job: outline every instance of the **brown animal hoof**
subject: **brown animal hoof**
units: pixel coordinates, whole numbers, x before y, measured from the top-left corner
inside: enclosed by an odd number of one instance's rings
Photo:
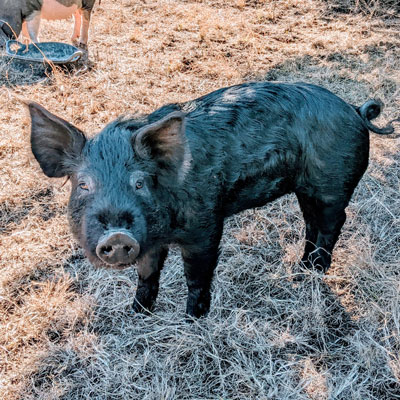
[[[75,47],[79,48],[79,49],[87,52],[88,48],[88,45],[79,41],[72,41],[72,43]]]

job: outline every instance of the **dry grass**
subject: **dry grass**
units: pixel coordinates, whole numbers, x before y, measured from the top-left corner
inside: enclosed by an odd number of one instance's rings
[[[302,282],[294,285],[292,267],[302,253],[304,228],[299,208],[293,196],[287,196],[261,209],[248,211],[227,220],[219,266],[215,277],[211,315],[191,325],[183,322],[186,292],[181,263],[177,250],[168,258],[154,315],[147,317],[132,314],[130,309],[136,286],[136,271],[112,272],[94,269],[83,258],[70,235],[65,216],[68,188],[61,180],[44,179],[28,150],[28,119],[15,97],[32,98],[92,134],[122,112],[148,112],[168,102],[188,100],[223,86],[251,79],[300,80],[321,84],[356,105],[371,97],[379,97],[387,104],[380,123],[397,116],[400,110],[400,89],[399,20],[380,6],[380,13],[333,13],[333,1],[179,0],[105,0],[95,9],[90,39],[92,68],[88,73],[74,76],[72,71],[44,71],[43,66],[27,70],[7,59],[0,59],[0,387],[1,399],[295,399],[400,399],[400,167],[399,140],[372,136],[371,164],[348,209],[348,220],[335,251],[332,268],[324,279],[311,275]],[[71,23],[44,23],[41,38],[63,40],[70,37]],[[379,2],[356,2],[360,6]]]
[[[379,16],[388,18],[395,17],[400,10],[400,3],[396,0],[324,0],[328,3],[328,7],[333,11],[344,13],[361,13],[370,17]]]

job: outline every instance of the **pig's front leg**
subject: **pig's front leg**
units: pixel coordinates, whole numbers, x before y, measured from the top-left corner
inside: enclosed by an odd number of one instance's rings
[[[40,24],[41,20],[41,16],[40,12],[35,12],[26,20],[26,24],[23,28],[23,33],[25,36],[27,32],[28,33],[28,37],[32,42],[37,43],[39,42],[38,33],[39,35]]]
[[[204,242],[199,237],[199,248],[193,247],[182,247],[182,255],[184,262],[184,268],[188,289],[188,295],[186,312],[188,316],[198,318],[207,314],[209,310],[211,297],[210,293],[210,289],[214,271],[218,261],[219,251],[219,243],[222,232],[222,227],[214,238]]]
[[[91,11],[87,10],[82,10],[81,14],[82,16],[82,22],[80,35],[79,42],[79,47],[85,49],[87,49],[88,38],[89,32],[90,19],[91,15]]]
[[[160,273],[168,253],[168,247],[153,249],[146,253],[138,262],[137,268],[139,279],[136,294],[134,301],[133,308],[135,312],[142,312],[151,311],[153,307],[158,294]]]
[[[79,9],[75,12],[74,17],[74,27],[73,34],[71,38],[72,44],[76,46],[79,46],[79,39],[81,30],[82,20],[82,14],[81,9]]]
[[[30,38],[27,26],[27,22],[25,20],[22,25],[22,32],[23,38],[22,40],[24,44],[29,44],[30,40]]]

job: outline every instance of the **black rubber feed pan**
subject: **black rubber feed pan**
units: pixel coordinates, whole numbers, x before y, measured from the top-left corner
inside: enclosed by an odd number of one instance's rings
[[[44,62],[58,64],[76,63],[82,56],[83,52],[74,46],[65,43],[55,42],[43,42],[26,45],[14,40],[9,40],[6,44],[6,52],[8,56],[22,60],[36,62]]]

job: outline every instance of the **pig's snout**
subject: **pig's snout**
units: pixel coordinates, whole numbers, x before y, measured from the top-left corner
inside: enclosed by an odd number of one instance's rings
[[[96,253],[99,258],[106,263],[112,265],[119,266],[132,264],[136,259],[140,250],[140,245],[128,232],[111,232],[101,237],[96,248]]]

